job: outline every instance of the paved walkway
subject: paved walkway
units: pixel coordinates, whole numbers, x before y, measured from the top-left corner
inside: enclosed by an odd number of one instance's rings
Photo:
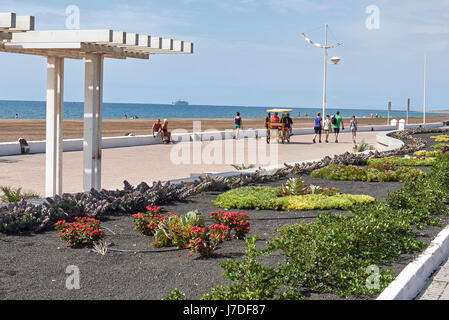
[[[253,163],[256,167],[321,158],[327,155],[331,156],[353,150],[353,145],[350,133],[341,133],[338,145],[330,138],[331,143],[312,143],[312,135],[293,135],[291,144],[279,144],[276,152],[267,151],[267,156],[277,155],[276,163],[263,163],[260,153],[266,145],[265,140],[260,140],[260,146],[255,139],[217,141],[200,143],[201,149],[194,149],[193,144],[189,142],[170,145],[157,145],[111,149],[103,149],[102,176],[102,187],[108,189],[123,188],[123,180],[128,180],[131,184],[136,185],[143,181],[149,183],[153,181],[185,178],[195,174],[200,174],[210,172],[218,172],[235,171],[231,164],[248,164]],[[24,191],[33,191],[43,196],[45,189],[45,154],[0,157],[0,185],[16,187],[22,187]],[[83,152],[65,152],[63,156],[63,192],[72,193],[82,191]],[[368,143],[376,147],[376,132],[362,132],[357,134],[359,142],[363,139]],[[188,157],[187,163],[175,163],[179,159],[175,151]],[[207,160],[209,154],[214,155],[212,162]],[[231,156],[229,161],[223,160]]]
[[[429,284],[417,298],[417,299],[422,300],[449,300],[449,260],[446,260],[435,273],[429,281]]]

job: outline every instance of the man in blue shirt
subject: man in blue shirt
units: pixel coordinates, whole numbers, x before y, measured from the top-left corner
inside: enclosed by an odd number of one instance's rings
[[[316,143],[316,138],[318,134],[319,136],[319,143],[321,143],[322,127],[322,119],[320,111],[315,118],[314,121],[315,121],[314,128],[315,134],[313,139],[313,143]]]

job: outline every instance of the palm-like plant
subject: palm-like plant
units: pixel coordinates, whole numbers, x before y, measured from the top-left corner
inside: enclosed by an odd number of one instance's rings
[[[36,199],[40,197],[38,194],[34,193],[26,192],[22,192],[22,188],[15,188],[7,186],[0,186],[0,191],[2,191],[3,195],[0,195],[0,202],[6,203],[15,202],[21,201],[22,199],[27,200],[32,199]]]

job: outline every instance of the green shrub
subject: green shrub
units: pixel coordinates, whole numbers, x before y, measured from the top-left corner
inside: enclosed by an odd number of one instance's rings
[[[411,226],[403,221],[384,205],[378,204],[366,206],[362,214],[351,217],[329,214],[320,214],[317,220],[311,223],[304,223],[284,226],[279,229],[280,236],[270,241],[269,246],[271,251],[280,250],[285,260],[281,269],[285,277],[290,279],[292,285],[298,287],[304,287],[317,292],[331,292],[339,294],[371,294],[382,291],[394,279],[391,270],[380,270],[378,287],[371,288],[366,285],[367,278],[371,275],[367,271],[370,266],[390,261],[404,252],[410,252],[423,247],[423,243],[418,242],[413,235]]]
[[[394,181],[403,181],[411,179],[415,179],[420,176],[425,175],[423,171],[414,168],[402,167],[386,162],[381,162],[362,167],[350,165],[344,165],[340,164],[327,166],[323,168],[314,170],[311,174],[312,177],[333,180],[365,181],[377,181],[381,182]]]
[[[431,146],[431,148],[436,149],[441,149],[445,147],[449,147],[449,144],[439,143],[441,144],[438,144]]]
[[[422,150],[414,152],[414,156],[431,157],[435,157],[441,153],[440,151],[431,151]]]
[[[256,250],[256,243],[258,236],[246,239],[246,257],[240,262],[233,260],[228,260],[220,265],[225,271],[223,275],[232,282],[225,286],[216,285],[209,293],[202,296],[200,300],[262,300],[285,299],[293,299],[297,300],[304,299],[302,295],[292,287],[289,287],[283,274],[276,268],[264,267],[257,259],[264,252]]]
[[[164,298],[163,300],[185,300],[185,294],[181,291],[178,289],[176,288],[172,290],[169,295]]]
[[[440,134],[442,135],[435,136],[431,136],[430,138],[435,140],[435,142],[449,142],[449,135],[445,134]]]
[[[384,158],[379,158],[369,159],[367,162],[368,165],[375,165],[384,163],[388,163],[392,165],[401,166],[430,166],[434,163],[435,159],[434,157],[418,158],[412,158],[390,157],[386,157]]]
[[[231,190],[221,194],[217,198],[214,202],[215,206],[226,208],[251,209],[261,210],[265,209],[278,210],[304,210],[327,209],[347,209],[356,204],[370,203],[376,201],[372,197],[364,195],[358,195],[340,194],[331,196],[320,194],[292,195],[293,196],[278,197],[278,189],[270,187],[244,187]]]

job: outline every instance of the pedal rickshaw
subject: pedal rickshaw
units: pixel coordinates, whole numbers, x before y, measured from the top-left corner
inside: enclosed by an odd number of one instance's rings
[[[292,112],[292,109],[271,109],[267,111],[267,116],[266,121],[267,127],[267,143],[269,144],[271,139],[277,139],[278,142],[281,141],[283,145],[285,142],[290,143],[290,133],[289,129],[286,125],[285,120],[287,113]],[[268,116],[271,113],[275,114],[272,117]],[[275,117],[277,113],[278,121]]]

